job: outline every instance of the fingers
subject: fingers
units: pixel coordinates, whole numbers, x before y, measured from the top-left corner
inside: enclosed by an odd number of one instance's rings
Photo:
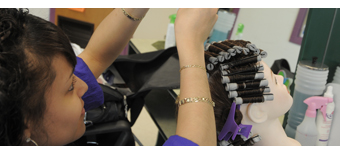
[[[213,27],[218,18],[217,13],[218,9],[216,8],[188,8],[186,9],[179,9],[178,12],[175,23],[175,32],[176,38],[180,38],[179,40],[183,38],[189,38],[202,43],[205,41]]]

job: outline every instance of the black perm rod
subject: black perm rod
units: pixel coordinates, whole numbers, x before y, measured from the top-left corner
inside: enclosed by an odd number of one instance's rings
[[[255,86],[251,84],[253,84],[252,82],[246,83],[247,82],[239,83],[226,83],[225,90],[227,91],[231,91],[239,89],[244,89],[248,88],[249,85],[249,88],[255,88],[268,86],[268,80],[265,79],[263,80],[258,81],[258,84]],[[246,85],[249,84],[248,86]]]
[[[245,97],[247,98],[243,97],[244,98],[240,97],[236,97],[234,100],[235,103],[238,104],[253,103],[261,103],[267,101],[272,101],[274,98],[273,94],[268,94],[258,97]]]

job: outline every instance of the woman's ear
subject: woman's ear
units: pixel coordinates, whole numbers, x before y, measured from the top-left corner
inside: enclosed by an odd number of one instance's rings
[[[249,118],[249,119],[255,123],[261,123],[265,122],[268,118],[268,114],[266,109],[263,107],[266,107],[262,104],[261,106],[261,103],[251,103],[247,108],[247,114]]]
[[[24,129],[24,137],[23,137],[25,141],[27,138],[31,138],[31,127],[30,123],[27,122],[29,121],[25,121],[25,123],[27,127],[28,128]]]

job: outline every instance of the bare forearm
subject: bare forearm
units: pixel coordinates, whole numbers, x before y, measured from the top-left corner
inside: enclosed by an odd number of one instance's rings
[[[125,16],[121,9],[115,9],[102,21],[93,34],[88,44],[83,53],[78,56],[82,57],[89,67],[94,74],[96,78],[110,65],[111,65],[116,58],[117,58],[124,48],[128,43],[141,21],[134,21]],[[132,15],[136,18],[141,18],[147,13],[148,9],[144,9],[138,8],[139,9],[130,8],[126,8],[125,11]]]
[[[200,145],[216,145],[216,133],[214,115],[213,108],[210,104],[206,103],[198,102],[200,103],[192,103],[179,106],[178,115],[178,121],[176,134],[191,140],[196,143]],[[205,97],[211,99],[207,77],[205,70],[198,68],[188,68],[181,71],[180,91],[181,89],[180,99],[191,97]],[[197,45],[191,45],[187,43],[186,45],[177,45],[178,49],[185,49],[185,51],[179,51],[180,61],[180,66],[191,65],[196,65],[205,66],[203,44],[201,46]],[[192,49],[196,53],[190,52]]]

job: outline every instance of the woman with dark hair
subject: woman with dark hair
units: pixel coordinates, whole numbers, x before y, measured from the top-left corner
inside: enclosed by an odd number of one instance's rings
[[[216,42],[206,46],[205,57],[210,88],[211,96],[215,104],[214,112],[215,116],[218,143],[223,146],[232,145],[240,145],[281,146],[286,145],[297,146],[301,144],[293,139],[287,137],[278,118],[286,113],[290,108],[292,104],[292,98],[283,83],[283,77],[278,75],[274,75],[267,65],[262,59],[266,57],[267,53],[248,41],[238,40],[228,40],[224,41]]]
[[[103,96],[100,88],[96,81],[100,74],[116,59],[130,39],[144,16],[148,10],[143,8],[115,9],[103,20],[94,33],[84,51],[76,57],[66,35],[56,26],[50,22],[29,14],[24,9],[0,9],[0,145],[65,145],[80,138],[85,133],[84,117],[85,111],[97,107],[103,103]],[[200,95],[210,100],[210,96],[207,79],[204,69],[199,70],[196,66],[204,66],[203,43],[217,19],[217,9],[179,9],[175,25],[176,37],[181,65],[184,67],[181,73],[181,98]],[[180,107],[176,135],[169,138],[165,145],[216,145],[213,106],[207,103],[195,103],[185,105]],[[191,64],[195,67],[185,67]]]

